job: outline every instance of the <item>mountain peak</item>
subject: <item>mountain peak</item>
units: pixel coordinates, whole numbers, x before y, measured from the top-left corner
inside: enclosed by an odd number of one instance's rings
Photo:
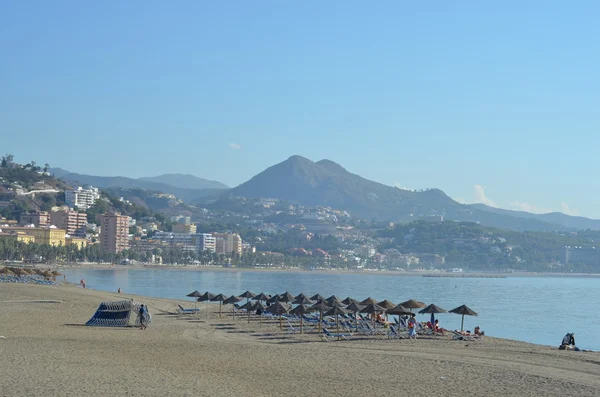
[[[318,165],[325,168],[330,171],[335,172],[347,172],[347,171],[344,167],[337,163],[331,160],[327,159],[323,159],[315,163]]]
[[[313,164],[315,163],[311,160],[302,156],[298,155],[292,155],[286,160],[287,162],[298,163],[308,163]]]

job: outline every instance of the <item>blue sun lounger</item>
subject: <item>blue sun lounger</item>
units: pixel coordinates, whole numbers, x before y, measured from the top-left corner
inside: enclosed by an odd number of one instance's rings
[[[200,312],[200,309],[198,308],[184,308],[180,305],[178,305],[179,311],[178,309],[179,314],[192,314]]]

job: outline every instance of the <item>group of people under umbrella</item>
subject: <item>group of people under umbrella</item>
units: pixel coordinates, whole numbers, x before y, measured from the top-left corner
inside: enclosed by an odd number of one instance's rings
[[[248,290],[239,295],[226,296],[222,294],[215,294],[208,292],[202,293],[195,291],[186,296],[195,298],[195,302],[219,302],[219,316],[222,317],[222,305],[233,305],[233,318],[235,322],[236,309],[243,310],[247,313],[247,318],[249,323],[251,313],[261,314],[266,312],[279,317],[279,324],[281,329],[283,316],[291,314],[297,316],[300,320],[300,332],[303,332],[303,320],[308,313],[319,312],[318,330],[321,334],[321,328],[324,317],[336,317],[337,332],[339,333],[339,316],[344,316],[352,313],[355,320],[355,325],[358,326],[358,314],[368,314],[374,323],[376,315],[382,315],[415,316],[414,309],[422,309],[417,313],[424,314],[431,314],[431,324],[435,324],[435,315],[449,312],[435,304],[426,305],[425,303],[411,299],[396,305],[388,300],[376,301],[370,297],[361,301],[348,297],[342,300],[334,295],[326,298],[318,294],[308,297],[302,293],[295,296],[287,292],[270,296],[264,293],[256,294]],[[477,313],[465,305],[462,305],[449,311],[462,316],[461,325],[461,333],[464,328],[464,315],[477,316]],[[238,303],[246,299],[246,303],[238,307]],[[262,323],[262,315],[259,319]]]

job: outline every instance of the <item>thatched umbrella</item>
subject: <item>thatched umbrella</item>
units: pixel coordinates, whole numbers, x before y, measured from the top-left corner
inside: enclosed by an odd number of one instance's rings
[[[312,304],[313,302],[305,296],[299,297],[297,296],[293,301],[292,303],[294,304],[301,305],[305,305]]]
[[[353,303],[360,303],[359,301],[349,297],[348,297],[341,301],[343,304],[347,306],[352,304]]]
[[[300,332],[302,335],[303,331],[303,318],[306,313],[310,312],[310,308],[307,306],[303,304],[299,304],[299,305],[290,311],[290,313],[295,315],[299,317],[300,319]]]
[[[289,293],[287,291],[280,295],[278,300],[281,302],[290,302],[294,300],[294,296]]]
[[[266,300],[270,299],[270,295],[265,294],[262,292],[260,293],[252,298],[251,298],[252,300],[261,301],[268,301]]]
[[[323,312],[328,310],[332,308],[326,304],[323,300],[319,300],[317,303],[309,308],[313,311],[319,311],[320,314],[319,319],[318,330],[319,328],[319,333],[321,333],[321,325],[323,317]]]
[[[346,306],[334,295],[333,295],[326,299],[325,298],[325,303],[330,306],[341,306],[339,307]]]
[[[250,321],[250,313],[253,309],[255,305],[256,304],[260,302],[252,302],[248,301],[248,302],[241,306],[240,309],[242,310],[246,310],[248,315],[248,324]]]
[[[358,325],[357,314],[359,312],[365,308],[365,305],[361,305],[357,302],[351,302],[346,308],[346,310],[351,311],[353,312],[355,321],[355,328],[358,329]]]
[[[222,313],[222,304],[225,299],[229,298],[220,293],[209,300],[214,302],[218,301],[219,303],[219,316],[221,319]]]
[[[5,267],[0,270],[0,274],[4,274],[9,275],[14,274],[11,269],[7,268],[9,267]]]
[[[383,300],[383,301],[376,303],[380,306],[388,310],[395,308],[397,305],[387,300]]]
[[[281,299],[280,295],[276,294],[272,296],[266,301],[266,302],[272,305],[273,304],[274,304],[281,301],[280,299]]]
[[[400,321],[400,317],[406,315],[413,315],[413,314],[410,310],[406,308],[401,305],[398,305],[391,309],[388,309],[386,314],[397,315],[398,315]]]
[[[462,305],[449,311],[451,313],[459,314],[462,315],[461,326],[461,332],[463,331],[464,321],[464,316],[467,315],[474,316],[478,316],[478,314],[471,309],[465,305]]]
[[[375,318],[374,314],[377,313],[383,313],[387,310],[386,309],[376,304],[372,303],[365,306],[360,312],[363,313],[371,314],[373,325],[375,322]]]
[[[261,315],[259,317],[259,323],[262,324],[262,311],[263,313],[266,309],[266,307],[259,301],[257,301],[254,305],[252,309],[252,310],[257,312],[260,311],[261,313]],[[248,318],[249,320],[249,317]]]
[[[51,279],[49,278],[54,278],[54,275],[49,271],[44,271],[42,274],[43,277],[46,278]],[[20,272],[21,275],[28,274],[22,270]]]
[[[290,307],[286,304],[280,301],[276,302],[265,310],[268,312],[279,316],[280,329],[282,329],[282,315],[285,314],[289,313],[290,309]]]
[[[294,297],[294,301],[297,300],[302,300],[307,299],[305,300],[310,300],[310,298],[303,293],[302,293],[298,294],[298,295]]]
[[[241,298],[246,298],[248,302],[249,300],[250,299],[256,297],[256,294],[252,293],[252,292],[248,290],[246,291],[240,295],[238,296]]]
[[[223,301],[223,304],[232,304],[233,308],[232,310],[233,312],[233,321],[235,321],[235,304],[240,301],[243,300],[243,297],[238,297],[234,295],[231,296]]]
[[[330,310],[325,313],[325,315],[330,316],[336,316],[336,328],[338,336],[338,340],[340,340],[339,333],[339,315],[342,314],[348,314],[347,310],[344,309],[338,306],[333,306]]]
[[[56,277],[57,276],[63,275],[61,273],[55,270],[54,269],[51,273]],[[26,271],[30,274],[31,274],[29,269],[26,269]]]
[[[207,291],[199,297],[197,299],[198,302],[207,302],[209,301],[216,296],[216,295]],[[207,308],[206,313],[207,318],[209,310]]]
[[[434,304],[430,304],[430,305],[423,309],[418,312],[421,314],[431,314],[430,323],[431,321],[432,326],[434,326],[435,322],[435,314],[438,313],[446,313],[447,311],[438,306]]]
[[[196,309],[197,307],[197,303],[198,299],[197,298],[201,297],[203,295],[197,290],[194,291],[186,295],[187,297],[191,297],[196,298],[194,299],[195,307]]]
[[[400,305],[406,308],[411,309],[423,308],[427,305],[425,303],[410,299],[412,300],[410,300],[400,303]]]
[[[368,297],[368,298],[360,302],[360,304],[365,305],[377,304],[377,301],[375,300],[370,297]]]
[[[315,302],[321,301],[325,299],[324,297],[319,294],[316,294],[311,297],[310,296],[310,300],[314,301]]]

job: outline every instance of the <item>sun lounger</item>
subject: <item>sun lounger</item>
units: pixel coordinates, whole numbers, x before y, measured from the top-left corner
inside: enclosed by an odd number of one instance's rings
[[[456,331],[450,331],[453,335],[453,340],[472,341],[480,340],[482,336],[475,335],[461,334],[460,332]]]
[[[324,327],[322,336],[323,340],[327,341],[336,338],[343,340],[348,340],[348,338],[352,336],[352,334],[332,333],[326,328],[325,329]]]
[[[198,308],[184,308],[180,305],[178,305],[178,313],[181,314],[192,314],[200,312],[200,309]]]

